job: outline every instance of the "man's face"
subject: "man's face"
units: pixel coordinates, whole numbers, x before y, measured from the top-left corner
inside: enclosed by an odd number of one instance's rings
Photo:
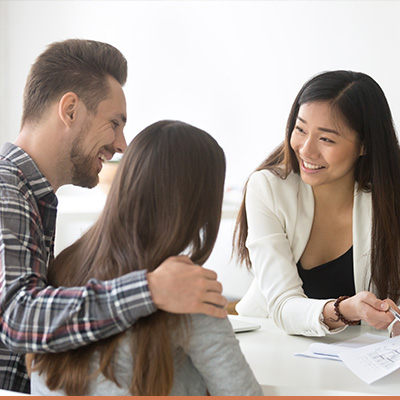
[[[124,127],[126,123],[126,103],[124,94],[120,84],[112,77],[108,79],[110,87],[110,95],[104,100],[99,103],[97,111],[94,115],[88,113],[72,143],[70,154],[70,160],[72,164],[72,184],[79,186],[91,188],[97,185],[99,180],[98,176],[102,168],[104,162],[111,159],[115,152],[122,153],[127,147],[123,132]]]

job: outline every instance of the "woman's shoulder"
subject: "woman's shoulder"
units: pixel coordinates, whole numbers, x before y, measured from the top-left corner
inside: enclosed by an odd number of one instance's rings
[[[286,177],[278,173],[268,170],[264,169],[254,172],[250,177],[248,183],[247,188],[251,190],[267,190],[269,189],[271,193],[280,194],[292,193],[294,191],[298,191],[301,183],[302,182],[299,174],[291,172]]]
[[[217,318],[202,314],[192,314],[190,317],[189,333],[191,345],[200,346],[204,343],[209,343],[209,341],[216,343],[229,342],[236,339],[232,326],[228,317],[224,318]]]
[[[189,316],[193,330],[211,332],[216,331],[214,332],[219,332],[223,331],[228,332],[232,330],[232,328],[228,318],[219,318],[213,317],[203,314],[191,314]]]

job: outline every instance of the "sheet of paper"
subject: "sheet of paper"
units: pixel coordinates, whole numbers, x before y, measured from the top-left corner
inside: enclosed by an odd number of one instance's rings
[[[338,342],[331,344],[316,342],[312,343],[309,347],[307,351],[294,354],[297,356],[302,356],[314,358],[320,358],[333,360],[340,361],[339,353],[343,352],[347,349],[352,348],[356,348],[368,345],[387,340],[387,337],[382,336],[369,333],[364,334],[359,336],[342,342]]]
[[[334,355],[314,353],[308,350],[305,351],[300,353],[296,353],[293,355],[298,356],[300,356],[312,358],[326,359],[338,361],[341,361],[339,357]]]
[[[350,370],[367,383],[370,384],[380,379],[394,371],[400,367],[400,336],[398,336],[387,340],[359,348],[348,350],[338,354],[339,356],[344,363]]]

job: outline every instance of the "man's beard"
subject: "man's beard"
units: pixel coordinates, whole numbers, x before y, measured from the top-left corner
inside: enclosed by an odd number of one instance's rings
[[[70,153],[70,160],[72,164],[72,184],[78,186],[89,188],[93,188],[98,184],[99,180],[98,173],[95,169],[97,156],[96,154],[96,159],[89,155],[85,155],[83,152],[84,147],[82,137],[80,134],[79,137],[72,143],[72,147]]]
[[[80,187],[93,188],[98,184],[99,180],[96,160],[93,156],[87,155],[84,152],[85,149],[84,138],[91,126],[90,121],[87,121],[82,127],[77,137],[72,144],[70,154],[70,160],[72,164],[72,184]],[[96,158],[99,156],[96,153]]]

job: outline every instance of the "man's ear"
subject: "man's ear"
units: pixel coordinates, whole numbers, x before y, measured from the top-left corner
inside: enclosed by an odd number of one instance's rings
[[[76,93],[72,92],[68,92],[62,96],[59,102],[59,107],[58,111],[60,120],[68,127],[71,127],[72,123],[76,120],[76,114],[78,106],[79,99]]]

